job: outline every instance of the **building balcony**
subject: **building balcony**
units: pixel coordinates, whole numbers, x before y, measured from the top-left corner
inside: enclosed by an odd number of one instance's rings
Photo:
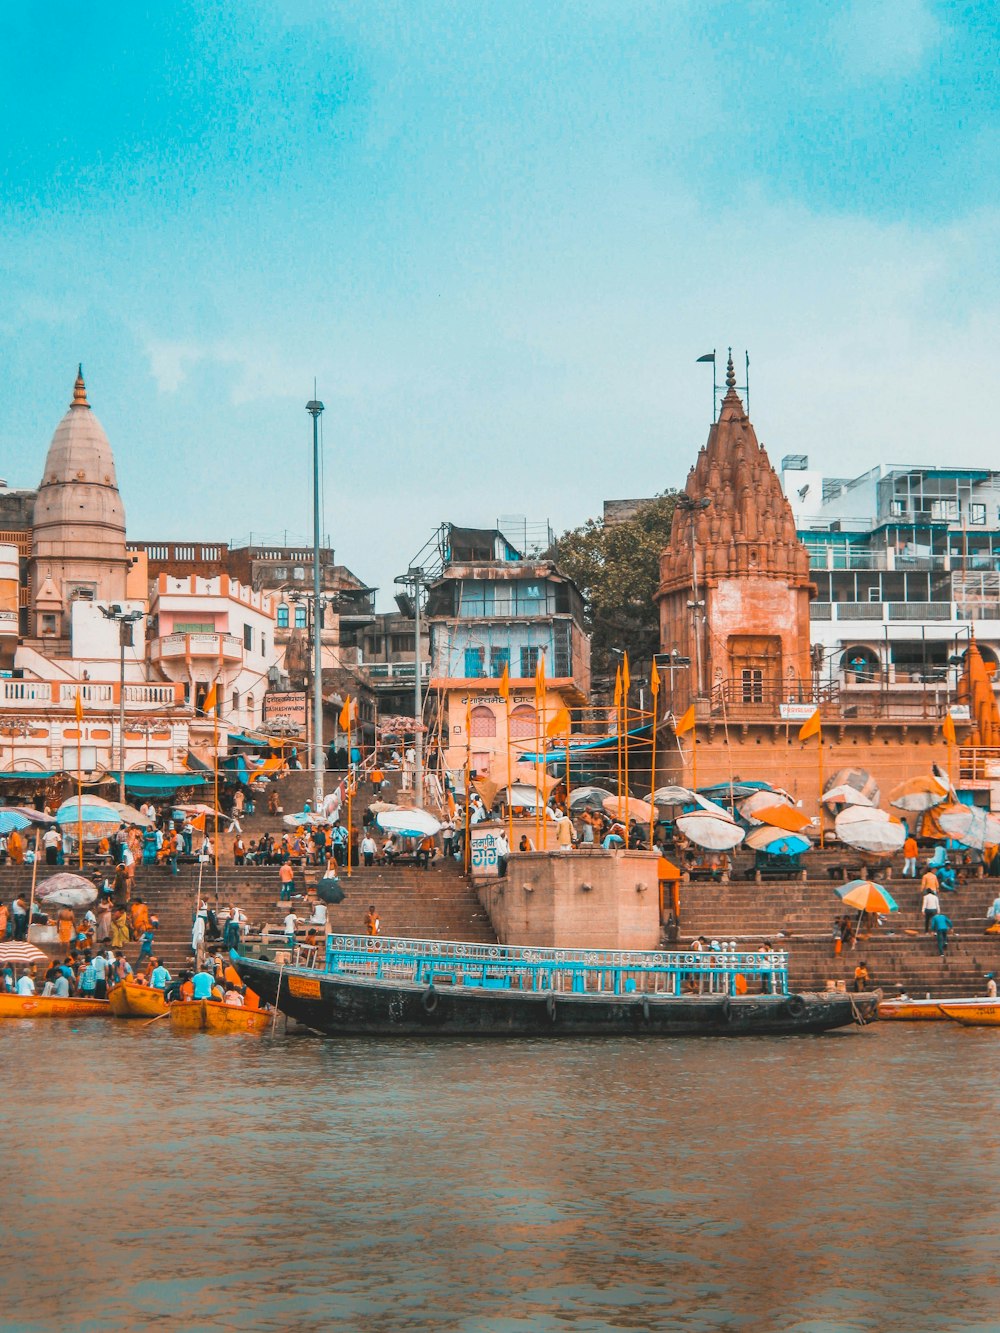
[[[944,685],[938,688],[922,683],[920,687],[900,690],[888,682],[877,686],[844,688],[837,682],[825,683],[816,688],[804,683],[801,690],[791,692],[770,684],[731,679],[717,684],[710,699],[697,701],[697,720],[722,725],[730,723],[758,723],[798,728],[818,709],[823,724],[870,722],[941,722],[947,709],[948,695]]]
[[[404,682],[414,682],[415,676],[415,662],[375,662],[363,663],[364,669],[375,683],[382,682],[389,680]],[[426,680],[430,678],[430,661],[422,661],[421,666],[421,679]]]
[[[1,679],[0,684],[0,711],[20,714],[53,710],[74,712],[78,695],[85,715],[92,712],[110,713],[120,707],[120,686],[118,682],[98,682],[91,680],[78,683],[65,681],[55,682],[13,679]],[[183,687],[178,683],[168,682],[153,684],[125,684],[125,710],[156,710],[184,705]]]
[[[216,661],[243,662],[244,646],[242,640],[228,633],[176,633],[149,640],[149,655],[151,661],[164,661],[178,659],[209,659]]]

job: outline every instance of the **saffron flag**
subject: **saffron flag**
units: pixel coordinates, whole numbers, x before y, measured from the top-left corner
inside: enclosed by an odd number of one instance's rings
[[[654,698],[657,696],[660,688],[660,677],[657,668],[656,663],[654,658],[652,665],[650,679],[650,689]]]
[[[798,737],[800,741],[804,741],[814,736],[821,736],[822,732],[820,715],[818,707],[808,720],[803,724],[799,730]]]
[[[81,693],[78,689],[76,693],[74,711],[76,720],[78,723],[82,723],[83,717],[83,711]]]
[[[571,721],[569,711],[564,707],[560,707],[546,728],[546,733],[549,738],[568,737],[571,729]]]
[[[535,679],[535,690],[536,702],[540,701],[544,698],[545,690],[545,670],[544,657],[543,653],[539,652],[537,660]]]
[[[353,700],[349,694],[345,699],[339,715],[339,724],[341,729],[346,731],[350,729],[351,721],[356,712]]]
[[[213,683],[206,695],[202,707],[202,711],[207,714],[215,710],[217,706],[218,698],[218,691],[217,684]]]
[[[616,671],[616,675],[614,695],[614,704],[616,708],[620,708],[622,699],[622,682],[621,669],[620,664]]]
[[[695,707],[692,703],[682,716],[674,721],[673,728],[675,735],[679,736],[693,730],[695,726]]]
[[[500,678],[499,693],[502,699],[509,700],[509,678],[508,663],[504,659],[503,670]]]
[[[622,676],[622,684],[626,699],[629,691],[631,682],[627,650],[623,653]]]
[[[953,717],[948,713],[945,717],[942,726],[942,732],[947,744],[952,745],[956,743],[956,731]]]

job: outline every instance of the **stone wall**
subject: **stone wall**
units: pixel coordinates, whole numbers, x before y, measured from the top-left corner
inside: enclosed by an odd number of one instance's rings
[[[476,889],[501,943],[520,946],[622,949],[656,949],[660,944],[660,927],[656,853],[592,850],[511,854],[505,878],[479,881]]]

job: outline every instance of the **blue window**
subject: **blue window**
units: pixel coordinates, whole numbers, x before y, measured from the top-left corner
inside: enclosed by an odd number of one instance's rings
[[[484,676],[484,651],[482,647],[465,648],[464,657],[464,678],[480,678]]]
[[[304,605],[295,605],[294,628],[299,629],[306,628],[307,622],[307,607]]]
[[[287,603],[280,603],[277,609],[277,629],[287,629],[289,626],[289,609]]]

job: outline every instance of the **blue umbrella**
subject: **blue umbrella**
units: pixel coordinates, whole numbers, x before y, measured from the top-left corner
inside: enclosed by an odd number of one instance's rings
[[[0,808],[0,834],[6,835],[15,830],[19,831],[29,827],[31,821],[18,811],[12,808]]]
[[[813,844],[804,836],[765,826],[751,830],[746,839],[746,845],[756,851],[764,852],[770,855],[785,855],[796,856],[811,850]]]
[[[98,797],[72,797],[62,803],[56,812],[56,821],[60,826],[74,825],[80,822],[93,825],[118,825],[123,822],[120,812],[108,802]]]

